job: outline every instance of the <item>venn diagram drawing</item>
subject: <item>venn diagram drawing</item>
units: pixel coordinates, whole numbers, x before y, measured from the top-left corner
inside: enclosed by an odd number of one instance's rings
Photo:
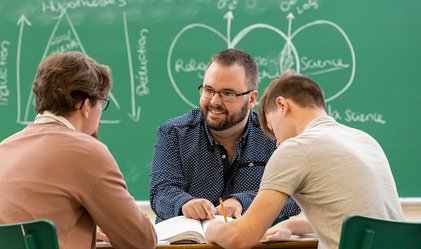
[[[285,70],[290,69],[308,76],[317,81],[324,88],[326,102],[332,101],[348,90],[354,79],[356,67],[356,61],[354,49],[348,35],[340,26],[329,20],[315,20],[304,24],[292,31],[295,17],[290,13],[286,16],[287,26],[286,33],[274,26],[263,23],[258,23],[246,26],[235,35],[231,34],[231,25],[234,16],[230,10],[224,17],[226,21],[226,35],[210,25],[199,23],[192,23],[182,28],[175,36],[168,51],[167,62],[167,72],[172,85],[178,95],[184,102],[192,107],[196,107],[198,103],[197,86],[202,83],[205,69],[211,54],[226,48],[240,48],[250,53],[256,60],[259,66],[260,90],[264,89],[270,81]]]

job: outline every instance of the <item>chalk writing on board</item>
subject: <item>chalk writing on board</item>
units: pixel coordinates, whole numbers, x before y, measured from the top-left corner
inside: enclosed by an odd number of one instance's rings
[[[204,74],[206,70],[207,64],[204,62],[197,62],[196,59],[190,59],[190,60],[186,62],[182,59],[177,59],[175,62],[175,71],[176,73],[181,72],[197,72],[197,76],[199,79],[203,79],[204,78]]]
[[[302,65],[302,70],[306,71],[310,71],[313,70],[313,72],[310,72],[306,74],[309,75],[315,75],[333,71],[342,69],[347,68],[351,65],[344,63],[342,59],[334,59],[336,58],[327,59],[321,60],[323,59],[315,59],[307,58],[306,56],[302,56],[300,61],[303,66]]]
[[[271,58],[266,55],[269,53],[254,54],[259,67],[259,75],[260,81],[268,79],[269,81],[289,68],[309,76],[314,75],[324,75],[327,81],[329,81],[329,74],[336,71],[343,71],[343,81],[335,80],[335,89],[331,92],[326,93],[326,102],[331,101],[343,94],[351,85],[355,74],[356,61],[354,49],[348,36],[342,28],[336,24],[328,20],[317,20],[303,25],[294,30],[292,28],[295,17],[291,12],[286,16],[287,22],[287,34],[274,26],[263,23],[252,24],[241,29],[237,34],[232,35],[231,28],[234,17],[234,13],[230,10],[223,17],[226,21],[226,34],[206,24],[196,23],[189,24],[182,28],[175,36],[169,48],[167,59],[167,72],[172,85],[179,96],[185,103],[193,107],[197,106],[196,102],[186,94],[178,81],[177,74],[184,73],[194,73],[196,76],[195,84],[202,81],[206,63],[193,57],[189,58],[182,58],[176,56],[185,56],[177,52],[178,44],[185,42],[183,39],[192,39],[189,37],[200,37],[200,34],[207,32],[219,37],[225,43],[227,48],[234,48],[244,39],[248,36],[253,36],[256,30],[262,30],[275,33],[280,38],[281,43],[272,45],[281,48],[277,58]],[[333,36],[339,37],[344,43],[343,49],[331,57],[327,56],[324,58],[313,56],[310,54],[318,54],[313,51],[306,51],[301,53],[294,43],[294,39],[300,34],[309,31],[319,26],[323,26],[323,29],[318,30],[319,36],[323,37],[327,34]],[[305,10],[318,9],[317,1],[308,1],[307,5],[304,5],[299,8],[301,14]],[[287,9],[295,5],[296,1],[288,1],[288,8],[285,1],[281,8]],[[261,39],[257,35],[256,40]],[[315,49],[319,49],[316,45]]]
[[[343,112],[333,109],[331,105],[327,105],[326,110],[327,114],[336,120],[340,122],[357,123],[366,123],[371,122],[376,123],[381,125],[385,125],[386,124],[386,120],[384,119],[383,114],[376,112],[361,112],[353,110],[349,108],[344,110]]]
[[[146,45],[147,41],[147,35],[149,32],[149,30],[144,28],[140,30],[139,35],[137,46],[137,51],[138,59],[140,63],[140,66],[138,70],[136,76],[137,81],[138,79],[138,84],[136,88],[136,94],[139,96],[143,96],[149,94],[148,79],[148,62]]]
[[[319,5],[317,0],[307,0],[306,2],[302,3],[301,1],[299,4],[297,0],[287,0],[285,1],[281,1],[280,5],[280,9],[284,12],[293,12],[293,11],[297,14],[302,14],[306,11],[312,9],[316,9],[320,6]]]
[[[10,94],[10,92],[8,86],[8,69],[7,67],[8,63],[8,59],[10,42],[6,40],[2,40],[4,41],[0,41],[0,105],[7,105],[8,103],[8,98]]]
[[[236,7],[238,3],[238,0],[218,0],[217,4],[217,8],[219,9],[223,9],[234,10]]]
[[[219,38],[226,48],[241,47],[243,41],[250,38],[259,39],[255,32],[268,32],[277,37],[273,46],[277,52],[260,51],[253,54],[259,67],[259,79],[262,87],[288,68],[309,76],[324,76],[323,80],[331,84],[336,84],[333,88],[327,86],[326,103],[334,100],[346,91],[352,83],[354,78],[356,65],[355,53],[351,41],[345,31],[337,24],[328,20],[314,20],[297,27],[294,24],[304,12],[320,10],[318,0],[308,0],[304,1],[288,0],[280,1],[278,6],[281,13],[279,25],[270,25],[263,22],[251,24],[243,27],[234,27],[235,23],[234,12],[240,3],[236,0],[220,0],[215,2],[218,9],[226,10],[225,14],[216,19],[215,23],[223,21],[225,28],[221,31],[208,24],[198,23],[187,24],[176,33],[169,34],[172,38],[167,57],[167,70],[169,80],[180,98],[187,104],[193,107],[197,105],[197,92],[192,99],[180,85],[182,80],[184,85],[194,83],[195,88],[203,79],[208,59],[198,58],[194,55],[184,57],[177,53],[177,44],[186,39],[195,39],[197,32],[207,32]],[[121,13],[122,27],[128,63],[127,72],[129,76],[130,94],[130,106],[126,113],[133,122],[139,122],[141,115],[141,106],[138,98],[150,94],[149,82],[148,43],[149,28],[135,27],[137,33],[134,37],[129,37],[130,29],[125,11]],[[79,50],[88,54],[67,11],[71,9],[86,8],[124,7],[129,3],[124,0],[84,1],[66,0],[61,2],[49,1],[41,2],[40,9],[43,13],[61,13],[58,17],[50,14],[54,24],[42,58],[52,53],[59,51]],[[17,89],[17,122],[21,124],[29,123],[28,118],[34,100],[32,91],[29,91],[29,97],[24,102],[21,94],[20,73],[21,46],[25,39],[24,30],[33,25],[23,14],[18,22],[19,36],[17,47],[16,81]],[[313,46],[300,46],[301,35],[309,33],[323,37],[327,35],[334,36],[343,43],[334,53],[315,53],[311,50]],[[8,58],[10,42],[6,40],[1,42],[0,51],[0,105],[8,105],[10,92],[8,88],[9,81]],[[387,123],[381,113],[374,112],[370,113],[362,113],[357,110],[348,109],[343,111],[332,111],[331,115],[345,122],[374,122],[380,124]],[[112,104],[118,111],[122,111],[119,101],[111,92],[109,97]],[[250,9],[257,7],[259,1],[250,0],[243,2]],[[186,81],[176,75],[183,73],[193,75],[195,79]],[[117,124],[121,122],[119,118],[100,120],[107,124]],[[340,80],[330,80],[330,73],[341,73]],[[313,50],[319,50],[321,44],[317,44]],[[220,47],[214,47],[213,52],[220,50]],[[78,25],[83,25],[83,20],[79,21]],[[196,1],[210,3],[205,0]],[[131,43],[131,38],[136,42]]]
[[[127,5],[127,1],[125,0],[86,0],[82,1],[78,0],[74,0],[60,1],[61,2],[49,0],[51,1],[45,1],[41,2],[41,8],[42,12],[46,13],[47,12],[52,12],[61,13],[62,11],[66,11],[69,9],[75,9],[85,7],[91,8],[106,7],[112,5],[116,5],[119,7],[123,7]]]
[[[141,107],[136,101],[136,97],[150,94],[148,86],[148,78],[147,40],[147,35],[149,31],[146,29],[140,29],[136,49],[137,54],[136,58],[139,62],[140,66],[135,71],[133,68],[133,63],[131,47],[129,35],[129,28],[127,24],[127,18],[125,12],[122,12],[122,20],[124,32],[124,40],[126,45],[128,62],[128,71],[130,78],[130,110],[127,114],[133,122],[138,122],[140,118]],[[70,17],[64,8],[61,13],[52,29],[51,34],[44,51],[42,59],[55,52],[71,51],[78,50],[89,55],[85,49],[76,29]],[[17,66],[16,70],[17,98],[17,123],[22,124],[26,124],[30,122],[28,117],[34,100],[33,92],[30,90],[26,101],[22,100],[20,76],[20,64],[22,43],[24,36],[24,27],[33,25],[23,14],[18,21],[20,29],[17,50]],[[5,87],[0,88],[0,103],[5,103],[8,92],[7,88],[7,78],[3,75],[7,75],[7,67],[3,70],[0,63],[0,83],[4,82]],[[117,110],[121,110],[120,104],[117,98],[110,92],[109,96],[111,103]],[[117,124],[122,121],[117,118],[112,119],[101,119],[101,123],[110,124]],[[7,42],[1,48],[0,54],[7,54]],[[69,8],[75,5],[69,4]],[[21,113],[24,108],[23,116]]]

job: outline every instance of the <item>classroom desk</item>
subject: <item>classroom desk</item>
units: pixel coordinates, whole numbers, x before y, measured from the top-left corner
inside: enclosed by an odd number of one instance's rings
[[[254,249],[294,249],[298,248],[303,249],[317,249],[318,241],[285,241],[283,242],[260,243],[252,248]],[[218,245],[212,244],[181,244],[177,245],[158,245],[156,249],[222,249]],[[102,246],[97,245],[97,249],[104,248],[111,249],[114,248],[110,245],[100,245]]]

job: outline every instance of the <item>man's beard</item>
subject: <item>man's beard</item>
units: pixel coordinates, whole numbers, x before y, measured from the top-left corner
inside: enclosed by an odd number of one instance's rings
[[[246,102],[242,107],[239,113],[235,114],[229,114],[227,110],[223,107],[221,105],[215,106],[211,106],[213,105],[209,104],[205,106],[205,110],[202,109],[202,114],[203,112],[208,127],[216,131],[222,131],[230,128],[236,125],[241,122],[247,117],[248,111],[248,103]],[[208,119],[208,114],[210,111],[210,109],[221,112],[225,115],[225,118],[221,121],[215,121],[209,118]]]

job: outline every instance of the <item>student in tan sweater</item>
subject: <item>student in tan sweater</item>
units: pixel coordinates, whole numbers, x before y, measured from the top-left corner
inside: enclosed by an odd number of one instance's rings
[[[115,160],[105,145],[95,138],[102,112],[106,110],[109,102],[107,98],[111,85],[111,72],[107,66],[98,64],[86,55],[78,52],[55,53],[40,64],[32,87],[36,97],[36,110],[37,114],[35,122],[0,143],[0,223],[10,223],[38,219],[51,219],[57,227],[60,249],[79,249],[95,248],[96,238],[96,226],[100,226],[115,248],[155,248],[157,240],[153,225],[147,217],[137,206],[133,198],[129,193],[121,172]]]

